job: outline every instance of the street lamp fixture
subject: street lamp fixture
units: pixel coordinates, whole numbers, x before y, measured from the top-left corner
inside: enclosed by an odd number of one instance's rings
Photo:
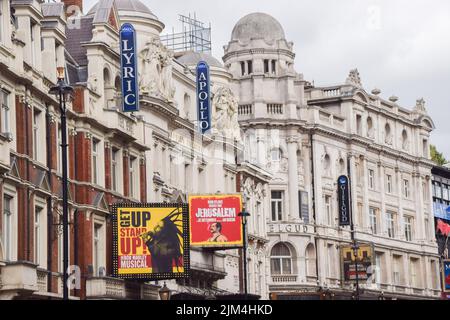
[[[59,105],[61,120],[61,136],[62,144],[61,142],[62,154],[62,170],[63,176],[62,181],[63,203],[63,282],[63,300],[69,300],[68,281],[68,267],[69,261],[68,238],[68,179],[67,150],[68,146],[67,139],[66,103],[70,98],[74,90],[74,89],[65,82],[64,69],[63,67],[57,67],[57,84],[50,88],[49,94],[55,95],[59,101]]]
[[[244,290],[245,298],[247,298],[248,291],[247,284],[247,255],[246,257],[247,251],[247,228],[246,230],[247,220],[249,216],[250,218],[250,213],[245,210],[245,208],[244,207],[243,211],[238,214],[241,218],[243,230],[243,274]]]
[[[171,294],[171,290],[166,286],[166,282],[164,282],[164,285],[159,291],[160,300],[164,300],[165,301],[170,300]]]

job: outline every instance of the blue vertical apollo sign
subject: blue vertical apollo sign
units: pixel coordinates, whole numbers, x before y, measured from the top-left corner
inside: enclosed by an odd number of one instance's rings
[[[136,35],[134,27],[128,23],[122,25],[120,32],[120,43],[121,65],[121,74],[123,102],[123,112],[134,112],[139,110],[139,98],[137,78],[136,39]]]
[[[339,226],[349,226],[351,223],[350,198],[349,181],[348,177],[343,175],[338,178],[338,199],[339,221]]]
[[[198,120],[200,132],[203,134],[211,129],[211,109],[210,88],[209,67],[207,63],[203,61],[200,61],[197,66],[197,75],[196,77],[197,93]]]

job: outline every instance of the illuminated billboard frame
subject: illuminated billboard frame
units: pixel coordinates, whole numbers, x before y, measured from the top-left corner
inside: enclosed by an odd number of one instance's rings
[[[220,195],[208,194],[206,195],[193,195],[189,196],[189,215],[190,243],[191,247],[208,248],[221,250],[228,249],[243,248],[243,236],[242,219],[239,215],[242,210],[242,194],[232,194]],[[210,209],[211,211],[204,211],[203,214],[215,215],[212,211],[215,208],[226,209],[228,208],[233,210],[218,212],[214,213],[222,217],[198,217],[199,209]],[[231,231],[223,232],[223,229],[231,227]],[[215,231],[216,239],[213,238],[213,231]],[[199,240],[200,237],[206,240]],[[217,241],[219,237],[223,238]],[[210,202],[209,206],[206,202]]]
[[[119,203],[112,205],[113,243],[113,276],[122,279],[158,280],[184,278],[189,277],[190,269],[189,224],[189,212],[188,205],[184,203]],[[121,247],[121,239],[130,241],[128,244],[131,251],[131,240],[135,246],[135,254],[125,254]],[[132,267],[123,269],[119,264],[122,257],[126,257],[126,263],[143,263],[147,266],[143,268]],[[178,255],[179,266],[173,256],[161,254],[170,244]],[[127,224],[131,224],[131,212],[140,212],[139,219],[136,215],[135,220],[139,220],[139,224],[135,221],[136,225],[127,227]],[[171,271],[164,270],[164,262],[166,266],[169,258],[171,266]],[[159,260],[157,264],[153,264],[156,254]],[[152,219],[152,215],[156,215],[158,219]],[[165,246],[158,245],[166,241]],[[119,225],[123,220],[125,224]],[[124,218],[129,214],[128,219]],[[155,268],[160,270],[154,271]],[[126,211],[123,209],[131,209]]]

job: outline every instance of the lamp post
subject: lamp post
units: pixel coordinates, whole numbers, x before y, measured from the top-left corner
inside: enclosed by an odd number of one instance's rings
[[[69,260],[68,243],[68,196],[67,151],[68,146],[67,141],[66,102],[68,98],[73,92],[73,88],[64,82],[64,67],[57,67],[57,78],[58,80],[56,85],[50,88],[49,94],[55,95],[59,101],[59,105],[61,117],[61,134],[62,142],[61,146],[62,150],[62,170],[63,176],[62,181],[63,203],[63,299],[68,301],[69,297],[68,285],[67,283],[68,277],[68,264]]]
[[[170,300],[171,292],[171,290],[166,286],[166,282],[164,282],[164,286],[159,290],[159,293],[160,299],[165,301]]]
[[[245,209],[241,212],[240,212],[238,216],[240,216],[242,220],[243,234],[243,275],[244,289],[245,299],[247,299],[248,290],[247,285],[247,258],[246,254],[247,248],[247,232],[246,227],[247,223],[247,219],[250,215]]]

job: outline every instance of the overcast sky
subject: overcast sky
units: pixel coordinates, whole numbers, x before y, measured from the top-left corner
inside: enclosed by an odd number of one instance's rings
[[[223,54],[223,46],[228,43],[233,27],[240,18],[249,13],[256,12],[265,12],[275,17],[283,27],[288,41],[293,41],[296,55],[296,70],[304,74],[305,78],[319,86],[337,84],[344,82],[350,69],[358,67],[364,88],[369,92],[376,87],[382,90],[381,96],[386,99],[393,95],[398,96],[400,105],[409,109],[413,107],[417,98],[423,97],[426,102],[426,107],[437,128],[432,134],[432,142],[450,161],[450,1],[446,0],[310,0],[230,0],[223,1],[203,0],[142,0],[167,27],[162,33],[182,31],[177,14],[196,13],[198,19],[212,25],[213,55],[220,60]],[[97,1],[85,0],[84,4],[85,12]]]

